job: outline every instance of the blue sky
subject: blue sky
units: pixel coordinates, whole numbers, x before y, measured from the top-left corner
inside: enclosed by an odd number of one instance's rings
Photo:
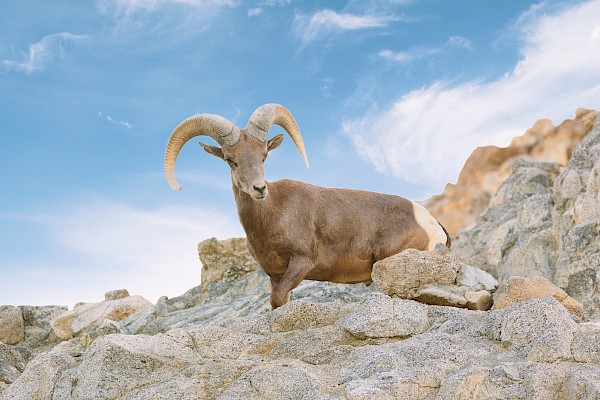
[[[154,301],[161,295],[175,296],[200,282],[196,242],[212,236],[222,238],[244,235],[237,220],[227,166],[191,142],[181,152],[175,173],[184,190],[174,193],[165,182],[162,163],[165,145],[172,130],[181,120],[198,113],[220,114],[243,127],[251,113],[263,103],[276,102],[287,106],[300,124],[312,169],[308,173],[289,138],[270,156],[266,166],[267,179],[293,178],[324,186],[361,188],[421,199],[442,191],[446,182],[455,180],[465,159],[477,145],[505,145],[542,117],[551,118],[555,124],[573,116],[578,107],[600,109],[600,1],[366,0],[333,1],[255,0],[103,0],[84,2],[2,1],[0,20],[0,187],[0,304],[67,304],[101,300],[104,292],[121,287]],[[282,131],[273,127],[271,136]]]

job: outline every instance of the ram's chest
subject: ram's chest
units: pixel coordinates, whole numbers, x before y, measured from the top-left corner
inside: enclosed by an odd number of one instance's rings
[[[257,262],[269,276],[282,276],[285,272],[289,263],[291,253],[284,248],[286,247],[277,247],[265,240],[260,238],[254,237],[250,234],[248,234],[247,241],[248,250]],[[268,242],[270,246],[264,245]]]

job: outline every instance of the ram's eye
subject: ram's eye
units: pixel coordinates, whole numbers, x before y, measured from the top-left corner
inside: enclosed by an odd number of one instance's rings
[[[234,161],[230,159],[226,159],[225,161],[231,166],[229,167],[236,168],[237,168],[238,165]]]

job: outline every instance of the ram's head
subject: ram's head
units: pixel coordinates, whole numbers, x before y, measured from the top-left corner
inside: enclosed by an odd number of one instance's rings
[[[217,115],[207,114],[202,114],[191,117],[182,122],[173,132],[168,142],[165,155],[164,166],[167,179],[171,187],[175,190],[180,190],[181,186],[177,184],[174,174],[175,165],[178,154],[185,143],[196,136],[208,136],[214,139],[221,147],[200,143],[205,151],[226,161],[230,165],[233,181],[237,188],[258,200],[264,199],[268,194],[268,189],[264,177],[264,162],[268,152],[279,146],[283,139],[283,135],[278,135],[267,141],[267,134],[273,124],[279,125],[286,130],[294,142],[305,162],[308,169],[309,166],[302,137],[294,118],[286,108],[277,104],[267,104],[260,107],[252,114],[246,127],[240,130],[230,121]]]

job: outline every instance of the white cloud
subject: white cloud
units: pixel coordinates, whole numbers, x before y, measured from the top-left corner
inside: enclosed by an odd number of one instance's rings
[[[472,47],[471,41],[461,36],[452,36],[447,41],[444,46],[438,47],[415,47],[402,51],[397,52],[387,49],[379,52],[379,56],[398,63],[404,64],[423,59],[427,59],[446,52],[450,48],[459,48],[471,51]]]
[[[264,11],[263,8],[259,7],[256,7],[248,9],[248,16],[252,17],[256,16],[260,16],[263,12]]]
[[[312,16],[297,14],[294,19],[294,31],[297,37],[299,37],[304,44],[317,40],[331,33],[352,30],[356,30],[372,28],[379,28],[388,26],[390,22],[397,20],[394,16],[359,15],[344,13],[338,13],[332,10],[327,9],[315,12]]]
[[[30,304],[66,304],[71,306],[78,301],[101,301],[105,291],[125,287],[133,294],[139,294],[154,302],[162,295],[174,297],[199,284],[201,267],[195,247],[199,241],[215,236],[221,239],[244,236],[239,222],[219,211],[202,205],[162,207],[145,209],[118,202],[95,199],[79,201],[51,214],[28,216],[24,218],[44,227],[61,255],[60,260],[50,260],[44,265],[30,265],[16,270],[11,275],[11,286],[2,290],[0,303],[19,304],[26,302]]]
[[[472,50],[472,42],[468,39],[464,37],[460,36],[451,36],[448,40],[446,44],[446,45],[450,47],[461,48],[468,50]]]
[[[343,131],[351,137],[358,152],[375,166],[376,170],[415,183],[427,185],[433,193],[442,191],[444,183],[455,180],[466,158],[476,146],[488,144],[507,145],[511,138],[521,134],[539,118],[548,117],[554,119],[555,123],[572,116],[579,107],[600,108],[600,23],[597,17],[600,13],[600,0],[577,5],[550,15],[537,14],[523,27],[521,59],[511,72],[496,80],[476,80],[459,85],[437,82],[430,86],[401,95],[394,103],[383,108],[373,107],[361,118],[343,121]]]
[[[103,114],[101,111],[98,111],[98,114],[100,117],[105,119],[113,124],[123,126],[128,129],[132,129],[134,125],[126,121],[119,120],[115,120],[112,116]]]
[[[376,13],[383,12],[396,9],[400,6],[404,6],[415,2],[415,0],[349,0],[346,5],[344,9],[355,10],[360,10],[372,12]]]
[[[16,70],[30,74],[36,71],[41,70],[52,60],[61,54],[68,43],[77,43],[89,39],[89,36],[83,35],[77,35],[65,32],[45,36],[39,41],[29,46],[28,51],[21,54],[21,60],[2,60],[1,63],[4,68],[10,70]]]
[[[248,9],[248,16],[253,17],[262,15],[265,10],[265,7],[281,7],[289,5],[291,2],[291,0],[265,0],[259,2],[256,7],[252,7]]]
[[[416,47],[404,51],[396,52],[389,50],[383,50],[378,53],[382,57],[395,62],[403,64],[408,63],[421,59],[426,58],[442,53],[442,49],[436,48],[432,48]]]

